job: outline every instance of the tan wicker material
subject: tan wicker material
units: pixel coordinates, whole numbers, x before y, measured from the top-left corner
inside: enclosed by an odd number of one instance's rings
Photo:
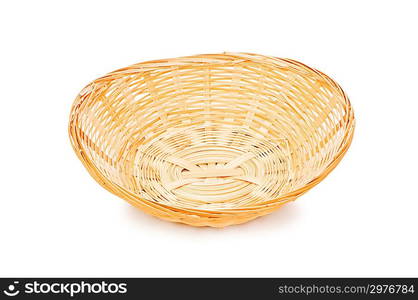
[[[74,102],[70,116],[69,131],[72,144],[78,156],[92,176],[105,188],[152,215],[168,220],[192,225],[221,227],[245,222],[273,211],[304,193],[322,180],[340,161],[350,145],[354,129],[354,116],[349,100],[337,83],[324,74],[297,61],[244,53],[227,53],[221,54],[201,55],[145,62],[112,72],[94,81],[84,88]]]

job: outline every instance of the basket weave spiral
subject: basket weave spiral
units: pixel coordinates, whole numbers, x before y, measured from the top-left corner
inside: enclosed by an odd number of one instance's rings
[[[246,53],[224,53],[167,59],[140,63],[109,73],[86,86],[75,99],[70,116],[69,130],[71,142],[76,153],[92,176],[105,188],[152,215],[168,220],[198,226],[220,227],[242,223],[271,212],[304,193],[322,180],[340,161],[350,145],[354,129],[354,116],[349,100],[337,83],[324,74],[297,61]]]

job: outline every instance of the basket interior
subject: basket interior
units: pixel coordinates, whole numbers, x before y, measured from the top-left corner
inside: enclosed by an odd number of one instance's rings
[[[339,153],[347,135],[348,113],[347,100],[341,89],[334,82],[324,75],[299,63],[286,60],[251,59],[237,56],[220,56],[222,57],[188,58],[140,64],[114,72],[92,83],[80,95],[79,104],[75,106],[77,141],[84,154],[84,159],[110,182],[144,200],[181,208],[218,210],[261,205],[267,201],[273,200],[302,187],[320,175]]]

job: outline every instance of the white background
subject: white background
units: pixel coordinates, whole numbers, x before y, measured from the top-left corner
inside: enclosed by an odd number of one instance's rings
[[[417,7],[415,1],[191,1],[5,1],[0,4],[0,101],[0,158],[0,276],[313,276],[418,276],[417,235],[418,224],[417,167],[418,57],[417,34],[418,28]],[[71,104],[77,94],[87,83],[112,70],[145,60],[224,51],[257,53],[297,59],[324,72],[341,84],[351,99],[357,120],[357,126],[352,146],[339,166],[319,185],[302,197],[273,214],[245,224],[222,229],[198,228],[166,222],[144,214],[102,188],[90,177],[73,152],[66,131]]]

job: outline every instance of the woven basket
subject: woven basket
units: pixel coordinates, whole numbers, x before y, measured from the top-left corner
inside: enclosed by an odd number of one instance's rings
[[[72,144],[78,156],[92,176],[105,188],[152,215],[168,220],[198,226],[220,227],[242,223],[271,212],[304,193],[322,180],[340,161],[350,145],[354,128],[354,116],[349,100],[337,83],[324,74],[297,61],[244,53],[226,53],[185,57],[139,63],[110,73],[94,81],[83,89],[74,102],[70,116],[69,131]]]

